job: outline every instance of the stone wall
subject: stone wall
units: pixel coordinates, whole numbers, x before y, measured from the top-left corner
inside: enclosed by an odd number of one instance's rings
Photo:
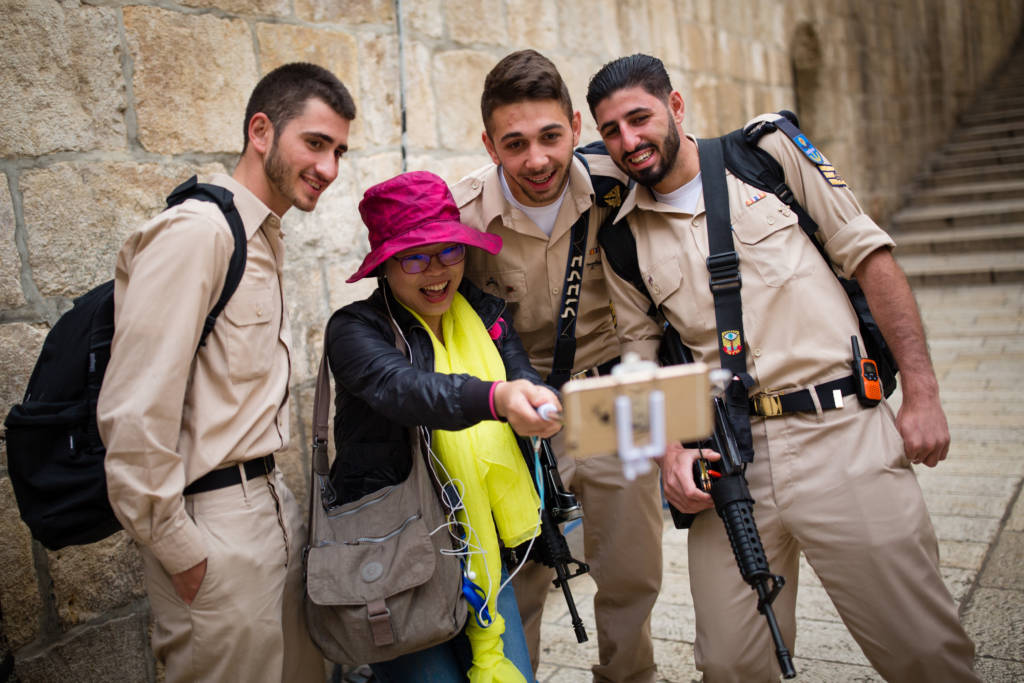
[[[434,170],[451,182],[487,160],[480,141],[479,94],[485,72],[509,50],[533,46],[551,57],[563,72],[584,119],[584,141],[597,138],[583,95],[589,76],[610,58],[642,50],[663,57],[687,103],[687,129],[701,136],[726,132],[761,111],[796,108],[810,134],[838,165],[870,211],[884,221],[933,146],[942,141],[957,113],[1005,57],[1020,27],[1022,0],[620,0],[2,0],[0,24],[0,412],[18,401],[48,328],[75,297],[111,275],[118,247],[131,229],[160,209],[164,195],[189,174],[231,169],[241,145],[243,109],[249,92],[262,74],[284,62],[306,59],[331,68],[350,86],[360,111],[339,177],[311,216],[291,211],[284,220],[289,250],[286,277],[294,333],[293,446],[280,462],[295,491],[305,498],[312,380],[319,357],[323,324],[332,310],[366,293],[367,288],[343,284],[368,248],[355,208],[363,189],[406,168]],[[161,676],[147,645],[148,615],[137,550],[122,532],[96,545],[49,552],[32,542],[17,513],[0,441],[0,680],[6,679],[13,657],[20,680],[151,681]]]

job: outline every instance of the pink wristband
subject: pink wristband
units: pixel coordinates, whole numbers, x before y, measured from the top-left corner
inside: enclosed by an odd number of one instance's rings
[[[498,381],[491,384],[488,397],[489,408],[492,415],[495,420],[503,420],[497,414],[494,402],[494,396],[496,389],[502,382]]]

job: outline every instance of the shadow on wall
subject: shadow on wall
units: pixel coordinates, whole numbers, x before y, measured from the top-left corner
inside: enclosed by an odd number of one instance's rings
[[[816,104],[820,86],[823,57],[821,45],[816,29],[808,22],[804,21],[797,24],[791,41],[790,58],[793,77],[796,111],[800,121],[800,128],[813,139],[818,131],[816,116]]]

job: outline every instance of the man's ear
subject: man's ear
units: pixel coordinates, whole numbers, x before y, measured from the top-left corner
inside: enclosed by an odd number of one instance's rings
[[[259,112],[252,116],[249,122],[248,130],[249,142],[250,146],[262,156],[267,154],[272,145],[274,138],[274,130],[273,125],[266,114]]]
[[[669,110],[677,124],[681,126],[684,118],[685,108],[685,103],[681,94],[677,91],[673,90],[669,96]]]
[[[495,165],[501,165],[501,163],[493,143],[486,130],[482,132],[482,140],[486,150]]]
[[[572,145],[574,149],[577,145],[578,146],[581,134],[581,115],[578,110],[573,113],[571,121],[571,125],[573,140]]]

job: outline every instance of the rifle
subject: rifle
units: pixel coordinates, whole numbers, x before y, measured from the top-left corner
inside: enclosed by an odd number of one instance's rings
[[[771,605],[784,585],[785,577],[771,573],[753,515],[753,503],[745,476],[745,468],[730,422],[726,404],[720,396],[713,396],[714,430],[709,444],[703,443],[719,453],[722,458],[716,463],[711,463],[702,457],[694,463],[694,481],[711,495],[718,515],[722,519],[742,578],[758,595],[757,610],[765,616],[775,647],[776,655],[784,678],[790,679],[796,676],[790,652],[785,645]],[[662,360],[674,364],[693,361],[688,350],[682,343],[675,330],[667,326],[663,340]],[[695,515],[682,513],[670,505],[672,517],[677,528],[689,528]]]
[[[534,457],[525,457],[541,499],[541,522],[539,535],[533,540],[528,558],[554,569],[556,574],[553,584],[562,590],[571,618],[571,622],[578,642],[582,643],[588,640],[584,625],[578,613],[568,580],[589,572],[589,565],[574,558],[558,524],[582,517],[583,511],[575,496],[565,489],[557,469],[557,462],[548,439],[538,439],[528,446],[531,440],[519,437],[524,456],[529,453]],[[519,564],[529,546],[528,542],[511,550],[513,564]],[[539,464],[540,472],[535,471]]]

